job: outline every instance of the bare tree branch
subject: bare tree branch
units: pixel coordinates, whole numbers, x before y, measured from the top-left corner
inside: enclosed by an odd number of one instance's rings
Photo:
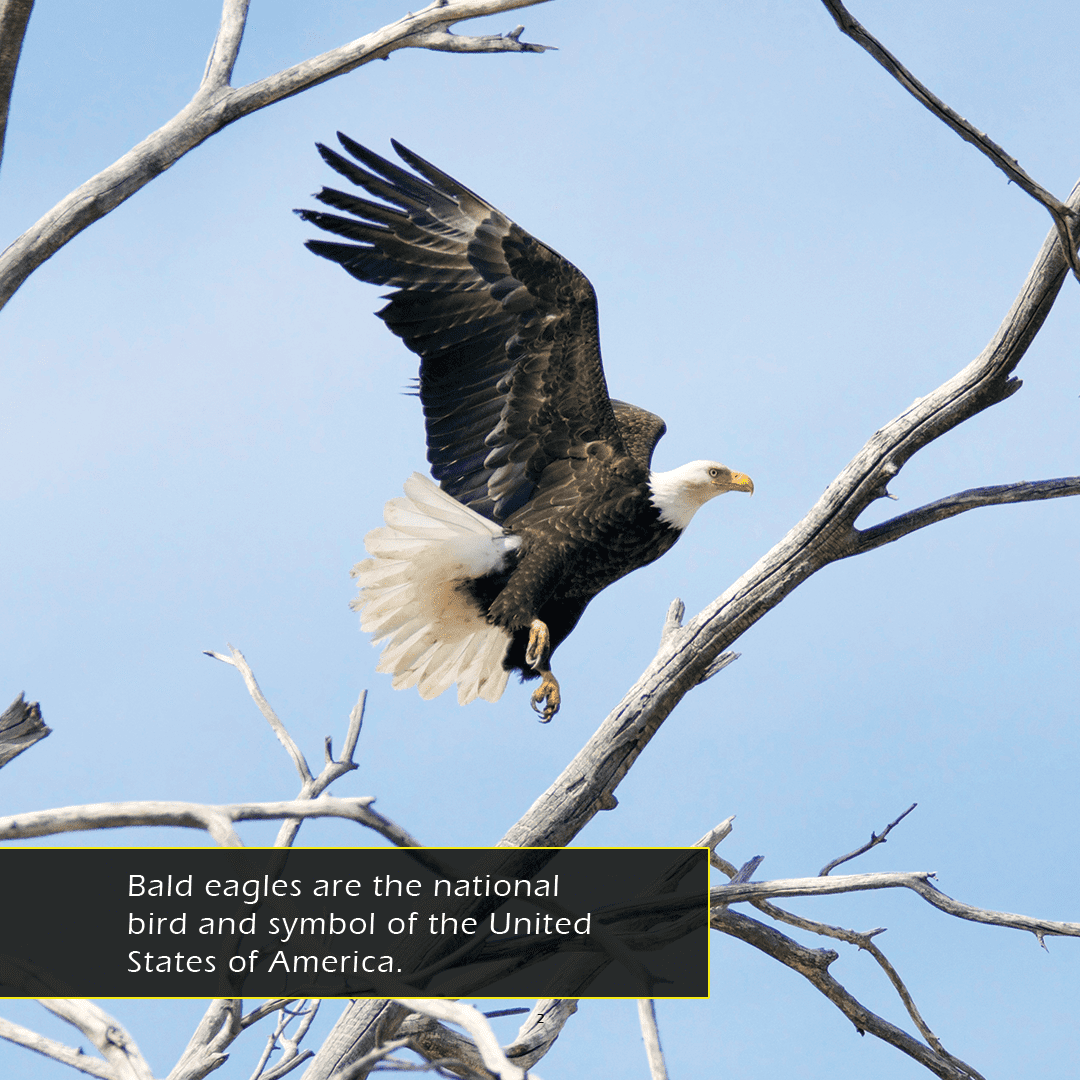
[[[236,667],[242,676],[251,696],[271,727],[274,733],[293,761],[303,784],[313,783],[313,777],[305,757],[299,747],[266,699],[261,690],[248,663],[240,651],[228,644],[231,656],[227,657],[215,652],[204,650],[205,655]]]
[[[915,98],[961,137],[979,150],[1012,181],[1047,209],[1052,218],[1067,261],[1074,274],[1080,281],[1080,265],[1077,261],[1076,246],[1070,230],[1070,222],[1076,218],[1075,208],[1064,204],[1030,177],[1014,158],[935,95],[853,17],[839,0],[823,0],[824,5],[833,17],[840,30],[863,48]]]
[[[37,1052],[45,1056],[102,1080],[117,1080],[117,1075],[111,1066],[102,1060],[88,1056],[79,1049],[70,1047],[0,1017],[0,1037],[23,1047]]]
[[[711,892],[713,904],[726,904],[778,897],[824,895],[891,888],[908,888],[948,914],[971,921],[1029,931],[1041,941],[1047,935],[1080,937],[1080,923],[1045,920],[1022,915],[979,908],[952,899],[929,882],[933,872],[880,872],[825,878],[821,877],[786,879],[763,882],[750,882],[717,886]]]
[[[457,1024],[465,1029],[472,1038],[486,1068],[501,1080],[525,1080],[525,1070],[508,1060],[486,1018],[474,1007],[463,1002],[432,999],[394,999],[401,1005],[414,1012]],[[539,1080],[534,1073],[533,1080]]]
[[[913,1021],[928,1044],[938,1053],[960,1067],[975,1080],[986,1080],[980,1073],[968,1064],[948,1052],[923,1018],[905,984],[891,963],[873,941],[867,941],[862,948],[871,954],[885,972],[896,990]]]
[[[282,1004],[278,1011],[278,1020],[270,1035],[250,1080],[276,1080],[290,1072],[315,1054],[313,1050],[299,1051],[300,1044],[307,1034],[320,1006],[320,1000],[310,1000],[292,1003]],[[268,1069],[267,1065],[274,1051],[281,1049],[281,1055],[277,1063]],[[286,1033],[288,1028],[299,1019],[296,1035],[289,1037]]]
[[[33,6],[33,0],[0,0],[0,163],[2,160],[13,84],[27,27]]]
[[[110,1067],[112,1076],[117,1080],[153,1080],[152,1071],[134,1041],[119,1022],[91,1001],[72,999],[40,999],[41,1004],[56,1015],[79,1029],[99,1050]]]
[[[369,1056],[396,1036],[399,1027],[411,1011],[394,1000],[356,1000],[349,1003],[303,1074],[303,1080],[343,1080],[366,1076],[371,1065],[366,1062]]]
[[[397,846],[420,847],[419,842],[400,826],[369,808],[375,796],[344,798],[323,796],[319,799],[219,805],[153,800],[91,804],[50,809],[0,818],[0,840],[17,840],[68,832],[134,826],[157,825],[205,829],[220,846],[243,846],[231,824],[237,821],[327,817],[346,818],[372,829]]]
[[[860,554],[896,540],[912,532],[978,507],[1058,498],[1080,494],[1080,477],[1067,477],[1033,482],[1024,482],[966,490],[936,501],[867,529],[856,529],[851,554]]]
[[[325,742],[325,761],[323,770],[317,777],[304,781],[296,799],[316,799],[338,778],[359,767],[352,759],[362,726],[367,694],[365,689],[350,713],[348,730],[341,759],[337,760],[333,758],[331,737],[327,736]],[[299,818],[292,818],[283,822],[275,841],[275,846],[284,847],[292,845],[302,822]],[[403,846],[420,846],[415,843]]]
[[[318,777],[314,777],[303,753],[261,691],[253,672],[241,652],[229,644],[231,657],[204,649],[204,654],[235,667],[240,672],[253,699],[269,723],[276,736],[293,761],[301,780],[301,789],[296,798],[302,800],[319,797],[336,779],[359,767],[352,759],[362,726],[367,694],[364,690],[350,714],[343,755],[339,761],[333,758],[331,737],[325,739],[325,765]],[[284,821],[273,846],[285,847],[293,844],[301,823],[299,817]],[[403,846],[420,846],[415,844],[407,844]]]
[[[437,0],[424,9],[359,39],[241,88],[230,88],[227,84],[243,33],[247,4],[241,0],[224,0],[221,24],[201,84],[187,107],[112,164],[69,194],[0,254],[0,308],[5,304],[35,269],[84,229],[110,212],[199,144],[238,119],[405,47],[464,52],[542,52],[549,47],[521,42],[520,27],[507,36],[461,37],[450,33],[450,27],[459,22],[541,3],[547,0]]]
[[[249,0],[224,0],[222,14],[217,34],[208,58],[200,89],[213,90],[229,87],[235,63],[239,54],[248,14]]]
[[[26,703],[24,695],[20,694],[15,700],[0,716],[0,767],[4,766],[24,751],[49,735],[52,730],[43,722],[38,702]]]
[[[882,1018],[861,1004],[829,973],[828,967],[839,956],[834,950],[810,949],[760,922],[722,906],[712,909],[712,928],[744,941],[801,974],[850,1019],[860,1033],[868,1032],[904,1052],[943,1080],[977,1080],[977,1075],[970,1072],[954,1059],[938,1052]]]
[[[925,1040],[942,1056],[963,1066],[974,1080],[984,1080],[976,1070],[948,1053],[923,1018],[910,994],[895,968],[871,939],[884,932],[885,928],[881,927],[861,932],[835,926],[793,914],[765,900],[754,900],[752,905],[771,918],[817,934],[846,942],[870,953],[889,978],[913,1021]],[[738,872],[734,866],[714,854],[714,865],[734,881]],[[914,805],[899,817],[883,832],[882,836],[914,809]],[[864,851],[875,845],[871,843],[864,846]]]
[[[850,861],[865,853],[875,846],[885,843],[889,832],[916,808],[917,803],[913,803],[910,807],[885,827],[881,834],[871,833],[871,838],[867,843],[847,854],[831,861],[819,872],[819,876],[827,876],[831,870],[846,862]]]
[[[241,1010],[242,1002],[238,999],[214,999],[209,1005],[176,1065],[168,1075],[167,1080],[200,1080],[224,1064],[228,1057],[225,1051],[241,1031]]]
[[[878,934],[885,932],[885,927],[865,931],[851,930],[795,915],[766,900],[750,901],[762,913],[792,926],[854,945],[873,956],[881,970],[885,972],[922,1037],[943,1057],[967,1070],[973,1080],[986,1080],[979,1072],[947,1051],[923,1018],[899,973],[873,941]],[[884,830],[880,836],[860,849],[825,867],[830,869],[880,843],[893,826],[900,823],[916,807],[914,803]],[[739,876],[740,871],[713,851],[713,865],[733,881]]]
[[[376,1048],[333,1075],[332,1080],[351,1080],[355,1077],[366,1074],[373,1067],[398,1050],[410,1046],[413,1041],[409,1038],[397,1038],[381,1044]],[[486,1070],[483,1070],[485,1077],[489,1076]]]
[[[696,842],[692,847],[707,847],[710,852],[710,861],[713,868],[721,869],[728,864],[717,855],[716,847],[731,834],[735,815],[731,815],[712,829]],[[730,877],[736,872],[733,867]]]
[[[668,1075],[660,1042],[655,1010],[655,1003],[653,999],[638,999],[637,1006],[642,1035],[652,1080],[668,1080]]]

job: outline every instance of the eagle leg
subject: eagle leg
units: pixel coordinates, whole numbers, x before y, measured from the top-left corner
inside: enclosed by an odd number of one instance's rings
[[[559,684],[550,670],[545,668],[540,670],[542,680],[541,684],[533,693],[531,697],[532,708],[539,714],[541,724],[549,722],[559,709],[561,704],[561,694]]]
[[[525,655],[526,663],[535,670],[543,674],[551,651],[550,634],[547,624],[538,618],[534,618],[531,623],[529,639]]]

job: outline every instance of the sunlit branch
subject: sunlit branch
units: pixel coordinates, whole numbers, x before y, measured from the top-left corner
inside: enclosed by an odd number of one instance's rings
[[[896,540],[919,529],[979,507],[1034,501],[1080,495],[1080,477],[1066,477],[1032,482],[1023,482],[965,490],[865,529],[855,529],[851,542],[851,555],[860,554]]]
[[[1080,923],[1054,921],[975,907],[952,899],[930,883],[932,872],[883,872],[855,875],[786,879],[763,882],[753,882],[716,886],[711,892],[713,903],[726,904],[779,897],[825,895],[891,888],[907,888],[915,892],[928,902],[949,914],[971,921],[1028,931],[1036,935],[1039,940],[1048,935],[1080,937]]]
[[[819,876],[827,876],[832,870],[846,862],[853,860],[878,845],[886,842],[886,838],[893,828],[897,825],[915,809],[917,804],[913,803],[910,807],[885,827],[879,835],[871,831],[870,840],[856,849],[827,863],[819,872]]]
[[[134,1041],[122,1025],[113,1017],[91,1001],[72,999],[39,999],[41,1005],[62,1019],[76,1027],[93,1043],[110,1067],[115,1080],[154,1080],[152,1071]]]
[[[1067,261],[1074,274],[1080,279],[1080,265],[1077,261],[1076,246],[1071,236],[1070,223],[1076,216],[1075,209],[1063,203],[1029,176],[1014,158],[935,95],[853,17],[839,0],[823,0],[824,5],[833,17],[840,30],[863,48],[915,98],[961,137],[979,150],[1012,181],[1047,209],[1052,218]]]
[[[0,0],[0,163],[2,161],[11,96],[15,76],[28,23],[33,6],[33,0]]]
[[[860,1033],[868,1032],[904,1052],[943,1080],[977,1080],[976,1076],[953,1058],[938,1052],[866,1008],[845,989],[828,971],[829,965],[839,957],[835,950],[809,949],[776,930],[721,905],[712,911],[712,928],[744,941],[801,974],[850,1019]]]
[[[117,1080],[115,1072],[110,1065],[103,1060],[91,1057],[78,1049],[67,1046],[55,1040],[48,1038],[3,1018],[0,1018],[0,1037],[22,1047],[32,1050],[61,1063],[102,1080]]]
[[[640,1026],[650,1072],[651,1080],[668,1080],[668,1074],[660,1042],[655,1010],[655,1003],[653,999],[638,999],[637,1003]]]
[[[19,840],[68,832],[136,826],[167,826],[203,829],[221,846],[243,846],[232,825],[239,821],[332,817],[348,819],[374,830],[397,846],[419,847],[419,842],[398,825],[369,808],[375,797],[337,798],[324,796],[319,799],[218,805],[152,800],[79,805],[0,817],[0,840]]]
[[[515,52],[537,54],[548,47],[520,41],[520,27],[505,36],[468,37],[451,34],[449,28],[459,22],[541,3],[547,0],[440,0],[381,29],[246,86],[234,88],[227,85],[243,33],[247,5],[239,0],[225,0],[221,23],[205,73],[191,101],[179,113],[112,164],[66,196],[0,254],[0,304],[1,308],[34,270],[87,227],[117,207],[194,148],[234,121],[401,49],[416,48],[475,53]]]

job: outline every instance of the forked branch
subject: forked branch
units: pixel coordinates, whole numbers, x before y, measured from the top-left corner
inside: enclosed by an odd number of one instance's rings
[[[712,928],[746,942],[802,975],[851,1020],[859,1033],[869,1033],[901,1050],[943,1080],[978,1080],[978,1074],[950,1055],[939,1052],[868,1009],[849,993],[829,972],[829,965],[839,957],[835,950],[811,949],[756,920],[721,906],[712,911]]]
[[[123,156],[67,196],[0,254],[0,308],[6,303],[29,275],[77,234],[111,211],[198,145],[236,120],[404,48],[477,53],[511,52],[526,53],[544,52],[548,47],[520,41],[521,26],[506,35],[468,37],[453,34],[450,28],[459,22],[530,6],[547,0],[440,0],[379,30],[244,87],[233,88],[228,85],[243,36],[249,0],[224,0],[220,24],[200,86],[185,108]],[[30,7],[15,0],[0,0],[0,29],[5,11]],[[5,60],[0,54],[0,95]]]
[[[407,831],[370,808],[376,797],[336,798],[324,796],[318,799],[301,799],[290,801],[212,805],[175,801],[150,800],[77,805],[0,817],[0,840],[19,840],[70,832],[137,826],[167,826],[203,829],[221,846],[243,846],[232,825],[237,821],[296,819],[331,817],[348,819],[372,829],[397,846],[416,847],[421,845]]]

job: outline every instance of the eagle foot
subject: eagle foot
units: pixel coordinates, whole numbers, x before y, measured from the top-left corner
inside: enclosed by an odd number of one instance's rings
[[[530,626],[530,635],[525,655],[526,663],[535,670],[543,674],[550,652],[550,633],[547,625],[542,620],[534,618]]]
[[[547,669],[541,669],[540,673],[542,678],[541,685],[531,694],[531,706],[538,715],[541,723],[548,723],[558,711],[561,704],[561,693],[559,685],[551,671]]]

